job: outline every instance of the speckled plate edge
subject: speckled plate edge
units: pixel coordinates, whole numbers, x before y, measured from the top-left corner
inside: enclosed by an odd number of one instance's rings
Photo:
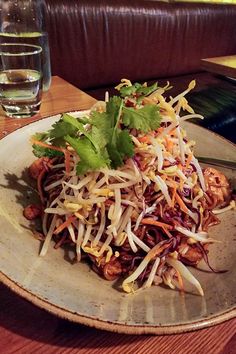
[[[163,335],[168,334],[175,334],[193,331],[213,326],[236,317],[236,306],[230,310],[214,316],[209,317],[206,319],[178,325],[163,326],[157,325],[148,326],[142,325],[126,325],[104,321],[76,314],[52,304],[38,297],[32,293],[24,289],[18,284],[14,282],[1,272],[0,273],[0,280],[15,293],[40,308],[63,319],[69,320],[69,321],[103,330],[119,333],[136,335],[147,334]]]
[[[0,281],[11,290],[19,296],[40,308],[62,319],[68,320],[75,323],[103,330],[119,333],[135,335],[147,334],[162,335],[183,333],[210,327],[221,323],[236,317],[236,305],[227,311],[214,315],[210,316],[205,319],[174,325],[163,325],[165,326],[155,325],[147,326],[141,325],[120,324],[89,317],[78,314],[57,306],[41,298],[21,287],[21,285],[13,281],[2,272],[0,270]],[[211,131],[210,132],[214,135],[225,141],[235,147],[234,143]],[[46,118],[54,118],[60,114],[40,118],[36,120],[37,122]],[[35,122],[30,122],[21,127],[17,128],[15,131],[33,123]],[[198,126],[198,128],[204,131],[208,129]],[[90,110],[80,110],[87,113]],[[72,112],[80,112],[79,110]],[[4,140],[4,137],[0,140]]]

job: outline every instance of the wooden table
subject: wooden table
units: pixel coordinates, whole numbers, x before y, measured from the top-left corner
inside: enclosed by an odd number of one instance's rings
[[[64,80],[58,77],[54,76],[52,79],[52,84],[50,90],[46,93],[44,93],[40,110],[40,113],[32,118],[22,119],[16,119],[6,118],[0,109],[0,138],[9,133],[24,125],[28,124],[33,121],[55,114],[77,110],[84,110],[90,108],[96,101],[95,99],[68,83]]]
[[[236,319],[231,320],[213,327],[184,334],[161,336],[142,336],[111,333],[71,323],[56,317],[36,307],[13,293],[2,284],[0,288],[0,353],[6,354],[11,353],[42,353],[46,354],[55,353],[65,353],[69,354],[76,353],[96,354],[100,353],[107,354],[117,353],[128,354],[144,353],[201,354],[236,353]],[[58,77],[54,77],[50,91],[44,96],[40,114],[29,120],[18,120],[8,119],[0,115],[0,133],[1,137],[30,121],[61,112],[89,108],[96,100]]]
[[[202,59],[201,62],[201,66],[204,70],[215,73],[216,74],[222,75],[227,77],[236,79],[236,55],[230,55],[232,56],[227,56],[217,57]]]

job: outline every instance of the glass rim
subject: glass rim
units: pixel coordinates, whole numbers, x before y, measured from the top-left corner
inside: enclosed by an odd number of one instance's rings
[[[36,45],[24,43],[1,43],[0,46],[0,55],[3,56],[24,56],[36,54],[40,54],[42,51],[42,47]],[[1,50],[1,48],[14,47],[23,47],[34,48],[35,50],[32,49],[32,51],[26,52],[22,51],[22,52],[13,51],[15,52],[5,52]]]

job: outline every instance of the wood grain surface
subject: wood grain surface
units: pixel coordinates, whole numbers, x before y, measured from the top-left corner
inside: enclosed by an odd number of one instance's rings
[[[221,75],[236,79],[236,55],[232,55],[230,56],[218,57],[202,59],[201,61],[201,65],[202,69],[211,72]]]
[[[235,335],[236,319],[231,320],[216,326],[206,329],[183,334],[163,336],[149,336],[125,335],[107,332],[83,326],[60,319],[32,305],[14,294],[2,285],[0,288],[0,352],[5,354],[12,353],[43,353],[47,354],[52,353],[64,353],[73,354],[77,353],[96,354],[119,354],[138,353],[189,354],[223,354],[236,352],[236,340]]]
[[[15,294],[1,283],[0,288],[0,354],[21,353],[34,353],[38,354],[63,353],[73,354],[77,353],[96,354],[134,354],[152,353],[175,354],[232,354],[236,353],[236,319],[230,320],[218,325],[205,329],[177,335],[155,336],[144,335],[142,336],[111,333],[83,326],[63,320],[33,305]],[[40,114],[30,119],[24,120],[15,120],[0,116],[0,138],[23,125],[46,116],[62,112],[89,108],[96,100],[57,77],[53,77],[51,89],[44,96]]]

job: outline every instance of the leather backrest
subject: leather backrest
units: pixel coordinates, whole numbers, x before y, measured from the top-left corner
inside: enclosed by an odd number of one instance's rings
[[[59,75],[73,84],[83,89],[111,85],[118,82],[124,77],[138,81],[178,75],[200,71],[200,58],[236,54],[236,6],[232,5],[205,4],[201,3],[169,3],[154,1],[134,0],[130,1],[118,0],[47,0],[47,14],[46,19],[49,36],[51,52],[52,71],[54,75]]]

